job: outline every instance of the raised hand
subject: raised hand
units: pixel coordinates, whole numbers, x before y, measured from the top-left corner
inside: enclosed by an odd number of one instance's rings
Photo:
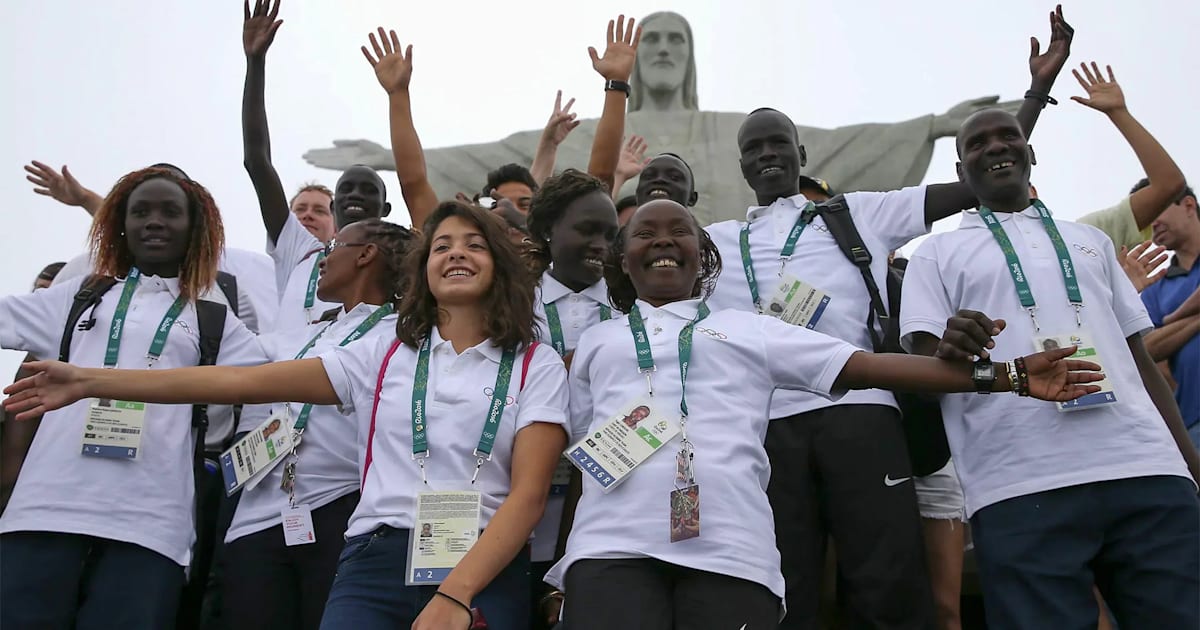
[[[582,122],[577,119],[577,114],[569,111],[575,102],[573,97],[562,107],[562,91],[558,90],[556,96],[553,111],[544,129],[543,136],[543,141],[548,142],[556,146],[562,143],[570,133]]]
[[[1086,63],[1081,63],[1082,76],[1078,70],[1072,70],[1074,76],[1087,93],[1087,97],[1075,96],[1070,97],[1074,101],[1106,114],[1110,114],[1126,109],[1126,104],[1122,89],[1116,81],[1111,66],[1106,66],[1109,79],[1105,79],[1096,63],[1092,61],[1090,70]]]
[[[975,358],[989,359],[989,350],[996,346],[992,338],[1006,327],[1005,320],[992,320],[982,313],[977,311],[961,309],[948,319],[946,327],[935,353],[935,357],[952,360],[969,361]]]
[[[1168,257],[1167,250],[1163,247],[1154,245],[1152,241],[1145,241],[1131,250],[1123,245],[1117,257],[1123,270],[1134,286],[1140,294],[1144,289],[1162,279],[1167,274],[1167,268],[1154,272]]]
[[[10,414],[16,414],[15,419],[19,421],[37,418],[47,412],[64,407],[86,397],[83,381],[84,370],[70,364],[56,361],[36,361],[23,364],[23,368],[34,375],[18,380],[2,391],[9,396],[3,402],[4,410]]]
[[[248,0],[244,0],[243,46],[246,57],[261,57],[265,55],[282,23],[277,17],[280,8],[281,0],[275,0],[272,8],[272,0],[255,0],[253,12]]]
[[[48,196],[68,206],[83,207],[88,199],[88,190],[81,185],[73,176],[64,164],[61,174],[48,165],[35,160],[24,167],[28,174],[25,178],[35,186],[34,192],[38,194]]]
[[[605,80],[629,81],[636,59],[637,49],[642,33],[640,26],[635,29],[635,20],[630,18],[626,27],[624,15],[620,15],[616,21],[609,20],[607,34],[607,44],[604,55],[600,57],[594,47],[587,48],[594,68]]]
[[[644,137],[637,135],[632,135],[626,143],[621,153],[616,170],[616,175],[622,182],[631,180],[639,175],[651,158],[643,158],[647,147]]]
[[[1039,54],[1040,44],[1036,37],[1030,37],[1030,55],[1029,64],[1032,77],[1032,89],[1042,92],[1049,91],[1069,56],[1074,30],[1064,19],[1061,4],[1050,14],[1051,38],[1049,45],[1044,53]]]
[[[1075,346],[1032,354],[1024,358],[1029,380],[1029,395],[1038,399],[1056,402],[1066,402],[1101,390],[1098,386],[1085,384],[1103,380],[1105,377],[1098,364],[1086,361],[1066,359],[1078,350]]]
[[[412,46],[410,45],[402,51],[396,31],[392,30],[385,34],[384,28],[378,27],[378,41],[374,32],[368,36],[374,53],[374,57],[365,45],[361,47],[361,51],[373,68],[380,85],[390,94],[408,89],[412,73]]]

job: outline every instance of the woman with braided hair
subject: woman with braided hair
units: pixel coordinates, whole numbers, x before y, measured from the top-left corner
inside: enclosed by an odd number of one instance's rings
[[[89,399],[45,414],[0,524],[0,626],[50,628],[87,627],[172,627],[194,540],[192,406],[119,401],[106,408]],[[24,350],[41,357],[57,357],[63,348],[74,365],[160,369],[196,365],[200,359],[202,296],[213,287],[224,242],[221,218],[213,199],[202,186],[173,169],[154,167],[133,172],[120,179],[96,213],[91,233],[95,275],[77,278],[35,293],[0,298],[0,347]],[[220,329],[219,365],[249,365],[266,361],[256,339],[236,317],[226,316]],[[85,287],[104,296],[71,323],[71,342],[59,348],[72,307]]]

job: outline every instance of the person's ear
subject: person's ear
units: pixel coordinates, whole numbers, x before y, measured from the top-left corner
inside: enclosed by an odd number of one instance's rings
[[[800,166],[804,168],[807,164],[807,155],[805,146],[802,144],[798,145],[800,160]]]
[[[698,193],[693,190],[690,194],[688,198],[688,203],[686,204],[689,208],[695,206],[698,201]]]
[[[391,206],[390,202],[384,202],[382,209],[381,218],[389,215],[391,211]]]
[[[960,162],[956,162],[956,171],[959,182],[965,182],[965,178],[963,170],[962,163]]]
[[[1036,165],[1037,163],[1036,155],[1034,149],[1032,145],[1027,145],[1030,161],[1030,165]]]

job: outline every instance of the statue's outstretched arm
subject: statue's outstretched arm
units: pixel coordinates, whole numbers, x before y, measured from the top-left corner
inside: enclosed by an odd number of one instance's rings
[[[282,21],[277,19],[280,3],[276,0],[272,8],[269,0],[256,5],[252,14],[248,1],[244,6],[243,43],[247,61],[247,67],[242,106],[242,125],[244,165],[255,190],[266,231],[272,242],[276,241],[286,222],[290,211],[280,178],[271,161],[270,141],[265,104],[265,64],[266,54]]]

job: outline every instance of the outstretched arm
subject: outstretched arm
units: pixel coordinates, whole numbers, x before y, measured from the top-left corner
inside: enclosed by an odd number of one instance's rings
[[[601,117],[597,124],[587,172],[600,179],[611,191],[614,183],[614,175],[619,159],[624,131],[628,96],[623,91],[609,90],[605,92],[604,106]],[[636,60],[637,47],[641,37],[642,27],[635,28],[635,20],[631,19],[626,27],[625,18],[622,14],[615,22],[610,20],[607,32],[607,46],[603,57],[599,57],[594,47],[588,48],[593,67],[604,79],[628,83]]]
[[[3,390],[9,397],[3,403],[8,414],[16,413],[16,420],[30,419],[86,398],[105,398],[167,404],[255,404],[288,401],[326,405],[341,403],[319,358],[270,363],[253,367],[193,367],[162,370],[126,370],[79,367],[62,362],[40,361],[27,363],[23,367],[35,375],[19,380]]]
[[[1130,204],[1138,230],[1144,230],[1173,202],[1186,186],[1184,174],[1163,147],[1128,111],[1123,93],[1110,66],[1106,66],[1108,78],[1103,77],[1096,62],[1092,62],[1090,70],[1086,64],[1081,64],[1082,76],[1078,70],[1073,70],[1074,76],[1087,93],[1087,97],[1071,96],[1072,100],[1106,114],[1134,151],[1149,181],[1149,185],[1130,195]]]
[[[374,55],[363,45],[361,51],[374,70],[377,79],[388,95],[390,135],[394,160],[403,198],[409,211],[411,223],[414,228],[420,229],[438,204],[438,198],[429,181],[422,147],[413,122],[409,89],[412,72],[412,45],[402,50],[397,34],[394,30],[385,33],[384,28],[378,27],[378,40],[375,33],[370,34],[369,39]]]
[[[1016,116],[1027,138],[1031,136],[1042,109],[1046,106],[1050,91],[1057,77],[1069,56],[1074,30],[1064,19],[1061,4],[1050,14],[1051,40],[1045,52],[1039,55],[1040,45],[1036,37],[1030,37],[1031,51],[1029,62],[1032,84]],[[925,205],[925,222],[931,224],[965,209],[974,208],[978,203],[976,197],[963,182],[927,186]]]
[[[540,187],[553,173],[558,147],[566,138],[580,123],[577,119],[577,114],[570,111],[576,99],[571,98],[564,107],[562,103],[562,91],[558,90],[556,96],[553,111],[544,129],[538,144],[530,170],[531,176]]]
[[[1144,346],[1150,356],[1156,361],[1165,361],[1175,354],[1194,337],[1200,333],[1200,316],[1193,316],[1176,320],[1170,323],[1166,323],[1147,334],[1144,340]]]
[[[242,121],[244,165],[254,187],[267,233],[272,242],[277,241],[290,212],[281,180],[271,161],[270,141],[265,104],[265,65],[266,53],[282,21],[277,19],[281,0],[276,0],[272,9],[270,0],[256,0],[252,13],[248,0],[244,0],[243,43],[247,66],[242,105]]]
[[[104,200],[102,196],[83,186],[73,176],[65,164],[62,168],[61,174],[46,164],[33,160],[30,164],[25,166],[27,173],[26,179],[35,185],[34,192],[38,194],[48,196],[63,204],[70,206],[82,207],[90,216],[94,216]]]

